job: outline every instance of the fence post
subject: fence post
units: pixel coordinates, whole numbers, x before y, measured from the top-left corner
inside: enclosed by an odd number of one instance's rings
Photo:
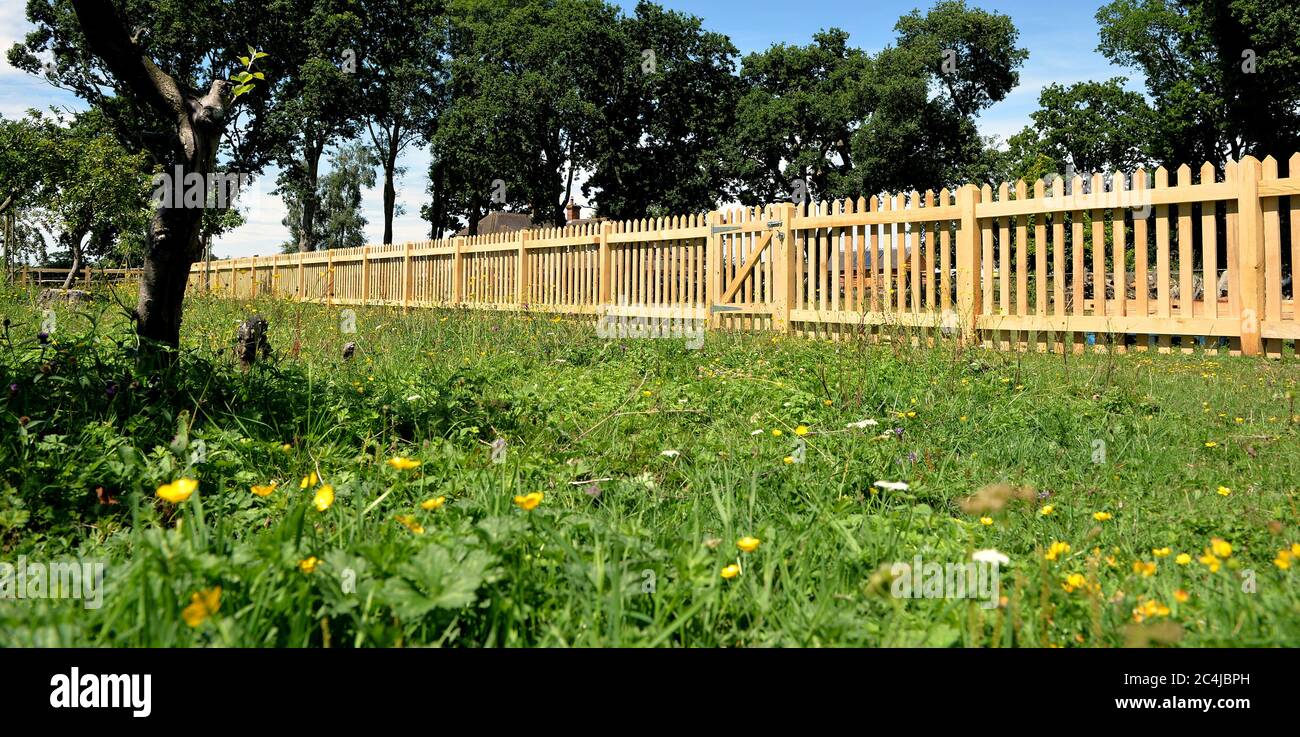
[[[453,303],[458,305],[464,301],[464,258],[463,251],[465,236],[457,236],[453,238]]]
[[[402,265],[402,287],[403,291],[402,302],[402,307],[405,312],[408,309],[410,304],[412,288],[411,259],[412,244],[409,241],[405,243]]]
[[[792,332],[791,314],[798,287],[797,282],[799,250],[795,247],[793,221],[797,212],[797,206],[791,202],[777,204],[777,212],[781,221],[780,230],[773,236],[778,239],[771,254],[774,266],[773,313],[774,328],[779,332],[788,333]]]
[[[250,259],[250,298],[256,299],[258,292],[258,283],[256,267],[256,260],[257,256],[253,255]]]
[[[297,298],[300,303],[303,299],[305,290],[305,267],[303,257],[304,254],[301,251],[296,254],[297,266]]]
[[[706,324],[709,329],[718,329],[721,325],[720,313],[714,311],[715,305],[720,298],[721,294],[720,276],[722,272],[720,245],[720,235],[714,232],[714,228],[721,223],[722,215],[720,211],[713,210],[708,213],[708,220],[709,232],[706,242],[706,263],[705,267],[707,315]]]
[[[529,230],[518,230],[518,243],[516,269],[516,305],[522,309],[525,305],[529,287],[528,280],[529,275],[526,258],[526,242]]]
[[[979,189],[974,184],[966,184],[958,189],[956,202],[960,213],[960,221],[956,246],[957,317],[959,321],[962,345],[973,345],[977,338],[977,321],[981,296],[979,231],[976,213],[976,206],[980,199]]]
[[[1259,355],[1262,351],[1260,325],[1264,312],[1265,299],[1263,273],[1264,257],[1264,229],[1263,214],[1258,190],[1262,172],[1260,163],[1254,156],[1247,156],[1240,160],[1238,167],[1238,252],[1241,294],[1240,326],[1242,354],[1247,355]]]
[[[84,268],[84,281],[86,289],[89,290],[91,286],[92,280],[92,275],[91,268],[88,266]]]

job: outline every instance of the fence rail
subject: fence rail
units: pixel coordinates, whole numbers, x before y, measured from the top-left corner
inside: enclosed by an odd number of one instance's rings
[[[1281,178],[1276,160],[1247,157],[1217,170],[1212,166],[1081,178],[907,193],[802,204],[785,203],[649,220],[592,223],[493,235],[196,263],[190,281],[241,298],[272,295],[335,305],[445,306],[688,320],[710,329],[771,330],[835,338],[852,333],[929,342],[953,337],[1007,350],[1214,350],[1280,356],[1300,335],[1292,275],[1300,253],[1300,159],[1295,155]]]
[[[73,286],[89,286],[95,283],[113,283],[137,280],[142,272],[138,269],[104,268],[85,267],[79,270],[73,280]],[[63,285],[71,269],[66,268],[23,266],[15,270],[16,282],[21,285]]]

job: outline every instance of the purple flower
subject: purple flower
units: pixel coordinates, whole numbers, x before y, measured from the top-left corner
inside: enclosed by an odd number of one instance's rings
[[[602,490],[599,484],[594,483],[584,488],[584,493],[593,499],[599,499],[602,494]]]
[[[915,452],[909,452],[908,457],[909,462],[913,463],[917,463],[918,457]]]
[[[1043,490],[1038,493],[1037,496],[1038,499],[1043,500],[1050,498],[1052,496],[1052,492],[1048,490]]]
[[[48,343],[49,337],[49,333],[42,330],[37,336],[39,342],[43,344]]]
[[[900,427],[896,427],[893,431],[896,435],[901,438],[904,433],[904,428]]]

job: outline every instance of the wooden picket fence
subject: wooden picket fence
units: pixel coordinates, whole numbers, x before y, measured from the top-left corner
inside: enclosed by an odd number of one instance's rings
[[[768,330],[838,339],[852,334],[925,343],[951,338],[1008,350],[1220,351],[1275,356],[1293,352],[1300,328],[1291,276],[1300,260],[1300,158],[1298,153],[1280,178],[1276,160],[1247,157],[1218,171],[1211,165],[1107,176],[974,187],[802,204],[784,203],[649,220],[590,223],[493,235],[196,263],[191,282],[237,298],[272,296],[329,304],[521,310],[596,317],[627,316],[681,320],[708,329]]]

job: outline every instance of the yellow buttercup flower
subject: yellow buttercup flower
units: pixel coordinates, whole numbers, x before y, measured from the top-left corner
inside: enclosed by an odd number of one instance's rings
[[[1191,555],[1186,553],[1180,553],[1175,559],[1175,563],[1179,565],[1187,565],[1191,563],[1192,559]]]
[[[1290,550],[1293,556],[1300,557],[1300,543],[1295,543],[1291,545]]]
[[[1219,570],[1221,562],[1216,556],[1207,551],[1206,553],[1198,558],[1200,562],[1208,567],[1212,573]]]
[[[1218,446],[1217,442],[1213,441],[1208,441],[1204,444],[1206,448],[1215,448]]]
[[[1054,505],[1046,505],[1039,510],[1040,516],[1046,516],[1051,515],[1054,511]]]
[[[299,567],[302,572],[306,574],[314,573],[320,562],[316,556],[311,556],[299,562]]]
[[[525,511],[531,511],[538,507],[544,498],[543,492],[531,492],[524,495],[518,495],[514,497],[514,504]]]
[[[1284,550],[1279,551],[1278,555],[1273,561],[1276,567],[1282,570],[1286,570],[1291,568],[1293,556],[1290,550],[1282,549]]]
[[[751,536],[745,536],[738,540],[737,547],[744,552],[748,553],[752,553],[760,546],[761,542],[759,539]]]
[[[198,480],[182,478],[170,483],[161,485],[157,488],[156,495],[169,503],[178,504],[187,500],[197,488]]]
[[[979,519],[980,524],[986,526],[991,526],[995,521],[990,517],[985,516]]]
[[[1045,555],[1046,560],[1051,561],[1057,560],[1060,556],[1071,552],[1071,547],[1068,543],[1057,541],[1051,544],[1048,551]]]
[[[1063,588],[1067,593],[1072,593],[1076,590],[1085,588],[1087,585],[1087,581],[1086,577],[1078,573],[1072,573],[1066,577]]]
[[[1152,577],[1156,572],[1157,568],[1157,564],[1154,562],[1135,561],[1133,564],[1133,571],[1145,577]]]
[[[740,574],[740,567],[736,564],[731,564],[724,567],[721,571],[721,577],[724,579],[732,579],[736,577]]]
[[[783,435],[783,432],[779,429],[773,429],[771,434],[775,437],[779,437]]]
[[[320,487],[316,492],[313,499],[313,504],[317,511],[323,512],[330,508],[334,502],[335,498],[334,488],[331,485],[327,484]]]
[[[413,517],[409,515],[396,515],[395,519],[414,534],[421,535],[425,532],[425,528]]]
[[[786,464],[792,464],[796,461],[795,460],[793,456],[787,456],[782,460]]]
[[[439,496],[439,497],[428,499],[420,503],[421,508],[427,511],[436,510],[440,508],[446,503],[446,496]]]
[[[421,466],[421,461],[400,456],[387,460],[387,464],[396,469],[401,470],[409,470]]]
[[[1179,603],[1186,603],[1190,599],[1190,595],[1186,591],[1182,589],[1177,589],[1173,595],[1175,600]]]
[[[1100,511],[1093,514],[1094,519],[1099,522],[1107,521],[1112,519],[1111,513],[1102,511]]]
[[[1171,548],[1167,547],[1157,548],[1152,550],[1152,553],[1155,557],[1160,558],[1169,556],[1172,552]]]
[[[1211,550],[1213,554],[1221,558],[1226,558],[1231,556],[1233,551],[1231,544],[1224,540],[1219,538],[1212,538],[1211,543]]]
[[[266,497],[273,493],[277,488],[277,483],[272,483],[267,485],[255,485],[251,487],[251,492],[260,497]]]
[[[299,487],[302,489],[306,489],[319,483],[319,478],[316,472],[314,471],[307,476],[303,477]]]
[[[182,617],[186,624],[192,628],[197,627],[203,622],[218,611],[220,606],[221,586],[192,593],[191,602],[182,612]]]
[[[1218,495],[1226,497],[1231,495],[1233,491],[1229,488],[1224,486],[1219,486],[1217,490]]]

